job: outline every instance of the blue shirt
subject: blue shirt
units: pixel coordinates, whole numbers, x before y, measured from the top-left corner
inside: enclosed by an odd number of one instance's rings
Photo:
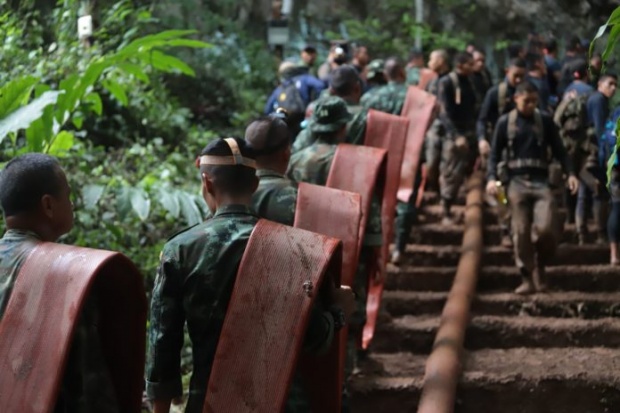
[[[278,109],[278,98],[282,92],[282,90],[292,82],[295,82],[296,87],[300,94],[300,95],[306,106],[317,98],[326,87],[325,83],[316,77],[306,74],[302,74],[284,82],[274,90],[268,100],[264,110],[264,114],[268,115],[274,112]]]

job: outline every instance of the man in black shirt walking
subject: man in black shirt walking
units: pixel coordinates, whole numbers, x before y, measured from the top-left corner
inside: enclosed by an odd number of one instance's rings
[[[440,191],[443,210],[443,225],[449,225],[453,223],[451,208],[466,177],[472,170],[477,154],[477,150],[475,134],[475,126],[477,99],[471,76],[473,71],[473,56],[466,52],[461,52],[455,56],[454,71],[440,79],[438,86],[438,100],[441,107],[439,117],[446,131],[446,136],[442,146],[442,157],[440,165]]]
[[[548,176],[549,158],[548,153],[550,148],[553,157],[559,161],[568,177],[568,187],[574,193],[578,190],[579,182],[575,175],[572,165],[561,140],[556,126],[551,118],[537,110],[538,100],[538,91],[530,81],[524,81],[517,88],[515,94],[516,109],[500,118],[495,129],[488,170],[487,192],[495,197],[498,192],[497,164],[501,158],[503,150],[507,149],[508,182],[509,181],[507,194],[511,211],[516,263],[523,278],[523,283],[514,291],[518,294],[530,294],[536,291],[546,291],[545,266],[554,255],[557,248],[558,238],[557,205],[549,185]]]

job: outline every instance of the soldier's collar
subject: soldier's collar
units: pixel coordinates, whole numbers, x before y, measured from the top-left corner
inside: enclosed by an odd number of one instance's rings
[[[285,175],[270,169],[257,169],[256,174],[259,179],[265,177],[269,177],[286,178],[286,176]]]
[[[254,211],[252,210],[250,206],[242,204],[230,204],[228,205],[224,205],[219,207],[213,216],[215,218],[221,216],[234,214],[236,215],[240,214],[245,215],[255,215]]]

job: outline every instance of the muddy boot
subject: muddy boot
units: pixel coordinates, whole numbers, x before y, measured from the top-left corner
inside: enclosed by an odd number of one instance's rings
[[[441,203],[442,207],[442,222],[441,220],[442,225],[446,226],[450,226],[455,224],[455,221],[451,211],[451,202],[447,200],[443,199],[442,199]]]
[[[527,270],[521,268],[522,279],[522,283],[514,292],[519,295],[529,295],[535,293],[536,289],[531,276]]]
[[[534,284],[537,292],[542,293],[548,292],[549,288],[548,287],[548,282],[545,267],[541,265],[534,271]]]

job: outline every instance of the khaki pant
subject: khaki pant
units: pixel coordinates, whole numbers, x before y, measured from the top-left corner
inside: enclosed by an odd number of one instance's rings
[[[459,191],[465,180],[472,172],[478,152],[478,145],[474,137],[469,135],[468,140],[469,147],[465,149],[456,148],[455,141],[451,139],[443,140],[442,147],[440,169],[440,190],[441,198],[446,201],[454,202],[458,195]]]
[[[555,199],[547,182],[535,180],[530,181],[527,177],[515,177],[510,181],[508,189],[508,196],[512,217],[512,226],[516,264],[519,269],[526,270],[531,274],[538,265],[542,266],[546,265],[556,252],[560,233],[557,207]]]
[[[436,118],[431,125],[425,137],[425,154],[428,178],[428,182],[436,185],[439,176],[439,172],[441,156],[442,141],[444,140],[445,130],[440,120]]]

